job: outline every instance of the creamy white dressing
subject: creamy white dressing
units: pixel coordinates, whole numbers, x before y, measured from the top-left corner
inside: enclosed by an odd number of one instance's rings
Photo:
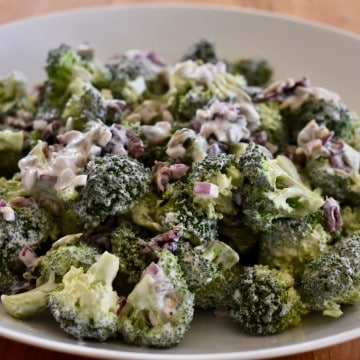
[[[200,135],[209,138],[214,135],[218,141],[224,142],[237,143],[242,140],[246,140],[250,138],[250,130],[256,128],[259,124],[261,118],[251,103],[238,103],[230,104],[216,100],[207,109],[200,109],[196,111],[195,121],[200,124]]]
[[[219,73],[226,73],[226,66],[223,62],[219,62],[216,64],[209,63],[201,64],[191,60],[175,64],[172,74],[183,79],[193,80],[196,83],[200,85],[208,85],[214,81]]]
[[[15,213],[13,209],[7,204],[5,205],[7,206],[0,206],[0,213],[5,221],[8,222],[16,221],[15,220]]]
[[[339,95],[331,91],[321,87],[297,87],[294,94],[285,99],[282,103],[280,107],[283,108],[290,108],[293,110],[297,109],[301,107],[303,103],[311,99],[330,101],[337,103],[339,103],[341,99]]]
[[[27,190],[31,190],[39,179],[52,179],[56,190],[67,188],[74,188],[78,186],[82,186],[86,184],[86,175],[83,174],[86,163],[92,158],[99,155],[102,148],[113,138],[109,127],[99,125],[84,133],[73,130],[58,137],[62,145],[54,145],[48,146],[45,142],[39,141],[38,145],[26,156],[19,161],[19,166],[23,185]]]
[[[146,137],[148,143],[153,144],[159,144],[163,142],[165,140],[170,137],[171,129],[171,125],[169,122],[165,121],[160,121],[153,125],[143,125],[141,129],[142,134]]]
[[[184,143],[189,139],[195,139],[193,141],[198,143],[198,149],[194,149],[193,154],[192,154],[195,161],[201,160],[206,154],[207,143],[205,138],[201,135],[197,135],[194,130],[185,128],[175,132],[168,142],[167,147],[166,153],[170,158],[175,159],[180,159],[186,154],[187,150],[184,146]]]

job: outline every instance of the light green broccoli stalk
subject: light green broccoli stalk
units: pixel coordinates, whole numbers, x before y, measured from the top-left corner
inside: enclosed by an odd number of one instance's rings
[[[250,143],[245,152],[240,159],[240,169],[244,177],[244,182],[241,188],[243,203],[243,211],[248,225],[256,232],[269,230],[273,221],[280,218],[301,218],[318,210],[325,202],[319,194],[311,190],[302,182],[292,176],[277,164],[277,159],[272,159],[263,152],[260,146]]]
[[[256,265],[253,267],[245,267],[243,272],[238,278],[238,284],[234,294],[234,300],[236,304],[231,312],[231,318],[246,332],[253,335],[270,335],[279,333],[290,327],[294,326],[300,323],[302,315],[306,314],[307,310],[294,286],[294,279],[288,273],[277,270],[261,265]]]
[[[187,285],[183,277],[182,271],[175,256],[167,250],[162,250],[159,254],[159,259],[157,264],[151,263],[144,271],[139,282],[125,300],[120,312],[118,325],[120,334],[127,343],[138,345],[153,347],[166,348],[175,346],[182,340],[192,321],[194,310],[194,297],[188,289]]]
[[[51,313],[59,324],[61,328],[78,339],[88,338],[103,341],[116,335],[117,331],[117,317],[116,313],[118,306],[119,297],[112,287],[112,283],[118,271],[119,261],[117,257],[105,251],[98,260],[85,273],[83,268],[79,268],[71,267],[69,271],[64,275],[61,287],[49,293],[49,300],[48,305]]]
[[[55,275],[51,274],[48,279],[45,283],[31,290],[23,292],[18,294],[10,295],[1,295],[1,301],[4,307],[8,314],[15,318],[22,319],[29,317],[46,310],[48,303],[48,294],[52,291],[56,289],[57,285],[55,281]]]

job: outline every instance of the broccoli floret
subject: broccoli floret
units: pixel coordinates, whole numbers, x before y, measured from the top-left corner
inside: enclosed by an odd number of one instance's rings
[[[230,246],[218,240],[214,240],[205,244],[197,246],[193,248],[185,245],[180,246],[176,254],[184,275],[185,280],[188,285],[190,290],[195,296],[195,306],[204,309],[227,309],[231,307],[232,297],[230,295],[236,274],[236,265],[239,261],[239,255]]]
[[[71,128],[78,130],[83,130],[91,125],[91,123],[98,122],[105,122],[106,112],[106,108],[105,101],[100,92],[93,86],[78,78],[72,83],[71,90],[72,95],[66,103],[61,116],[65,122],[71,117]]]
[[[162,74],[164,73],[166,64],[161,59],[151,52],[132,50],[112,59],[107,65],[111,75],[111,81],[109,87],[114,97],[118,99],[123,99],[132,106],[138,105],[143,99],[147,97],[149,93],[161,94],[165,92],[167,88],[167,82]]]
[[[341,209],[341,214],[343,222],[343,229],[346,234],[350,234],[358,230],[360,230],[360,207],[352,207],[346,206]]]
[[[355,205],[360,205],[360,184],[359,173],[355,176],[342,169],[338,169],[333,167],[328,158],[322,157],[316,158],[318,159],[310,158],[306,160],[305,172],[312,186],[321,189],[324,195],[330,196],[344,203]]]
[[[1,301],[4,307],[8,314],[15,318],[23,319],[31,316],[45,310],[48,304],[48,296],[49,292],[55,290],[57,285],[55,281],[55,277],[53,273],[45,283],[31,290],[26,291],[18,294],[10,295],[1,295]]]
[[[196,61],[200,60],[204,63],[211,63],[216,64],[219,60],[219,58],[215,46],[214,42],[208,39],[201,38],[190,45],[186,50],[181,60],[181,61],[192,60]]]
[[[360,166],[360,156],[359,152],[341,140],[332,139],[333,133],[323,125],[319,126],[315,121],[311,121],[307,125],[299,134],[298,139],[298,147],[295,152],[305,156],[305,164],[304,171],[308,179],[312,186],[320,188],[325,195],[330,196],[341,202],[356,205],[360,204],[360,178],[359,174]]]
[[[1,160],[0,167],[0,176],[11,177],[15,172],[19,170],[17,163],[23,155],[24,139],[24,131],[16,131],[7,129],[5,130],[0,130],[0,156]]]
[[[273,222],[271,229],[268,233],[262,234],[260,239],[259,258],[259,263],[275,268],[290,272],[296,279],[302,272],[305,264],[328,249],[329,244],[332,240],[331,234],[324,229],[323,212],[319,210],[318,212],[311,214],[299,219],[279,219]]]
[[[194,310],[194,297],[190,291],[183,277],[183,274],[175,256],[167,250],[162,250],[159,254],[159,259],[157,264],[151,263],[144,271],[139,282],[128,296],[126,300],[125,305],[120,311],[118,326],[121,336],[127,343],[152,347],[166,348],[175,346],[182,340],[192,321]]]
[[[143,270],[148,266],[151,261],[151,257],[147,254],[141,251],[141,242],[149,239],[149,234],[144,229],[139,227],[129,220],[124,219],[120,219],[116,228],[110,235],[111,250],[114,255],[118,256],[119,260],[119,273],[122,274],[128,283],[133,285],[137,283]]]
[[[287,127],[289,139],[290,143],[296,143],[297,135],[301,129],[303,129],[309,121],[314,120],[320,125],[325,125],[329,130],[334,131],[335,137],[348,141],[354,137],[356,128],[355,124],[357,119],[355,115],[342,103],[337,101],[321,99],[310,99],[305,101],[297,108],[285,107],[281,112]]]
[[[356,115],[349,110],[340,100],[340,96],[326,89],[318,87],[311,86],[309,79],[304,78],[298,81],[291,79],[284,81],[277,81],[269,85],[257,98],[257,100],[264,101],[274,101],[279,105],[287,131],[288,141],[292,144],[296,144],[296,140],[299,132],[312,120],[320,124],[325,126],[335,133],[335,137],[348,141],[356,139],[355,135],[359,120]]]
[[[233,191],[239,188],[242,182],[242,176],[235,156],[223,153],[215,155],[208,155],[201,161],[195,164],[194,168],[189,174],[187,182],[189,187],[189,194],[192,196],[194,203],[203,208],[209,218],[216,217],[222,217],[223,214],[230,215],[234,215],[237,211],[233,199]]]
[[[294,280],[292,276],[287,273],[261,265],[256,265],[253,267],[245,267],[242,274],[238,276],[238,283],[234,295],[235,306],[231,311],[231,318],[246,332],[253,335],[269,335],[279,333],[290,327],[294,326],[300,323],[302,317],[307,311],[305,306],[302,302],[298,293],[294,287]]]
[[[27,80],[23,74],[16,71],[11,73],[5,77],[0,77],[0,121],[5,114],[15,114],[17,110],[24,110],[30,112],[34,111],[34,102],[28,94],[27,89]]]
[[[118,271],[119,262],[117,257],[105,251],[98,260],[85,272],[83,268],[79,268],[71,267],[69,271],[63,277],[61,287],[49,293],[48,306],[56,321],[60,324],[61,328],[78,339],[88,338],[103,341],[116,335],[117,331],[117,317],[116,313],[118,306],[119,297],[112,287],[112,283]]]
[[[99,62],[95,58],[87,59],[83,58],[73,49],[69,45],[62,44],[48,53],[46,65],[47,80],[44,83],[43,91],[38,111],[36,115],[36,119],[43,119],[49,121],[60,118],[66,103],[71,95],[71,85],[75,79],[79,78],[86,83],[90,83],[96,86],[103,87],[110,79],[110,72]]]
[[[88,163],[86,169],[87,180],[86,184],[79,192],[79,197],[74,203],[74,210],[82,220],[88,224],[96,225],[105,219],[107,216],[121,214],[129,211],[136,203],[139,199],[145,195],[148,190],[150,179],[150,171],[143,166],[140,162],[125,155],[107,155],[103,157],[96,158]]]
[[[351,234],[341,237],[334,245],[334,252],[338,254],[339,256],[344,257],[348,259],[356,277],[358,278],[358,275],[360,275],[360,231],[356,231]]]
[[[286,131],[279,107],[275,102],[268,102],[266,103],[261,103],[256,105],[256,109],[260,116],[260,124],[256,131],[263,131],[266,133],[265,146],[267,141],[280,149],[283,149],[286,144],[287,140]]]
[[[190,60],[176,64],[173,72],[170,77],[170,87],[168,95],[168,103],[169,109],[177,121],[188,121],[192,119],[198,109],[204,107],[211,99],[241,101],[243,100],[250,101],[249,97],[242,89],[245,85],[244,77],[232,75],[226,71],[225,64],[219,63],[215,65],[210,63],[200,64]]]
[[[0,293],[6,292],[15,280],[20,280],[23,273],[27,270],[24,264],[20,259],[20,254],[24,248],[29,248],[34,252],[41,252],[48,242],[54,241],[58,235],[58,227],[53,217],[46,211],[31,200],[26,207],[14,208],[7,206],[8,211],[11,213],[12,217],[6,220],[6,216],[0,213],[0,259],[2,272],[0,284]]]
[[[158,222],[165,231],[180,227],[184,232],[183,236],[191,242],[194,246],[218,239],[217,238],[218,219],[214,218],[209,218],[203,210],[196,204],[194,202],[191,196],[189,196],[187,189],[187,185],[178,181],[178,182],[167,186],[167,190],[164,195],[164,199],[159,205],[159,210],[157,214]]]
[[[280,218],[301,218],[309,214],[314,212],[324,204],[322,197],[317,193],[312,191],[300,181],[296,179],[280,167],[277,163],[276,159],[272,159],[265,155],[260,146],[254,143],[250,143],[245,152],[240,159],[240,169],[244,177],[244,182],[241,188],[242,195],[243,209],[246,223],[252,228],[254,232],[265,231],[269,231],[274,220]]]
[[[56,280],[61,279],[70,270],[71,266],[78,268],[83,268],[86,272],[90,266],[95,263],[99,255],[98,251],[95,247],[89,246],[79,241],[78,243],[61,245],[61,244],[54,243],[51,249],[47,251],[45,255],[40,258],[38,266],[40,275],[46,278],[48,278],[52,272],[56,276]],[[67,237],[75,237],[71,235]]]
[[[245,77],[246,81],[249,86],[258,86],[263,87],[267,85],[270,81],[273,74],[273,70],[271,66],[267,60],[258,58],[243,58],[231,63],[230,62],[229,71],[234,74],[239,74]]]
[[[339,247],[335,250],[326,252],[315,258],[306,264],[303,271],[299,288],[299,292],[303,301],[306,303],[310,310],[317,311],[321,311],[323,315],[334,317],[338,317],[342,315],[341,304],[358,304],[360,299],[360,287],[358,271],[353,265],[354,258],[359,258],[358,246],[353,248],[358,253],[349,259],[349,256],[352,251],[346,243],[338,255]]]

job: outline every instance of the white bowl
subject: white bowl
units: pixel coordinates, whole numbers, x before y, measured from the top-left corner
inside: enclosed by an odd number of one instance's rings
[[[244,56],[267,58],[275,69],[275,77],[280,78],[308,76],[314,85],[323,86],[339,93],[350,108],[360,111],[360,37],[329,27],[260,12],[230,8],[170,5],[166,6],[148,5],[96,8],[56,14],[0,26],[0,74],[4,75],[15,68],[27,74],[31,83],[43,79],[43,68],[48,50],[63,42],[75,46],[85,41],[93,42],[100,58],[105,59],[114,53],[132,48],[152,50],[173,62],[177,61],[189,44],[201,37],[206,37],[214,40],[222,57],[232,59]],[[19,321],[8,317],[0,304],[0,335],[37,346],[69,353],[107,359],[152,359],[183,360],[192,359],[211,360],[267,358],[307,351],[336,344],[360,336],[360,307],[347,307],[342,317],[335,319],[314,315],[306,317],[301,325],[278,335],[265,337],[256,337],[245,334],[225,316],[217,316],[206,312],[198,313],[184,340],[178,347],[167,350],[156,350],[127,346],[118,341],[101,343],[77,341],[65,334],[47,314],[24,321]]]

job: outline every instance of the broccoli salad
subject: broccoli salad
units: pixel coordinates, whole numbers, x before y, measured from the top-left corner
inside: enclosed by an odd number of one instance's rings
[[[0,78],[0,290],[2,306],[10,316],[23,320],[46,311],[62,329],[76,338],[103,341],[110,339],[139,346],[166,348],[178,345],[187,333],[197,310],[220,311],[244,333],[261,336],[277,334],[301,323],[303,318],[315,312],[335,318],[343,315],[343,307],[360,303],[360,119],[334,92],[311,84],[309,78],[274,80],[272,67],[265,59],[245,58],[230,60],[220,58],[212,41],[200,38],[186,49],[182,58],[174,65],[149,50],[130,50],[114,55],[106,61],[99,61],[91,44],[85,43],[76,48],[63,44],[49,51],[45,65],[46,79],[30,91],[24,75],[16,71]]]

